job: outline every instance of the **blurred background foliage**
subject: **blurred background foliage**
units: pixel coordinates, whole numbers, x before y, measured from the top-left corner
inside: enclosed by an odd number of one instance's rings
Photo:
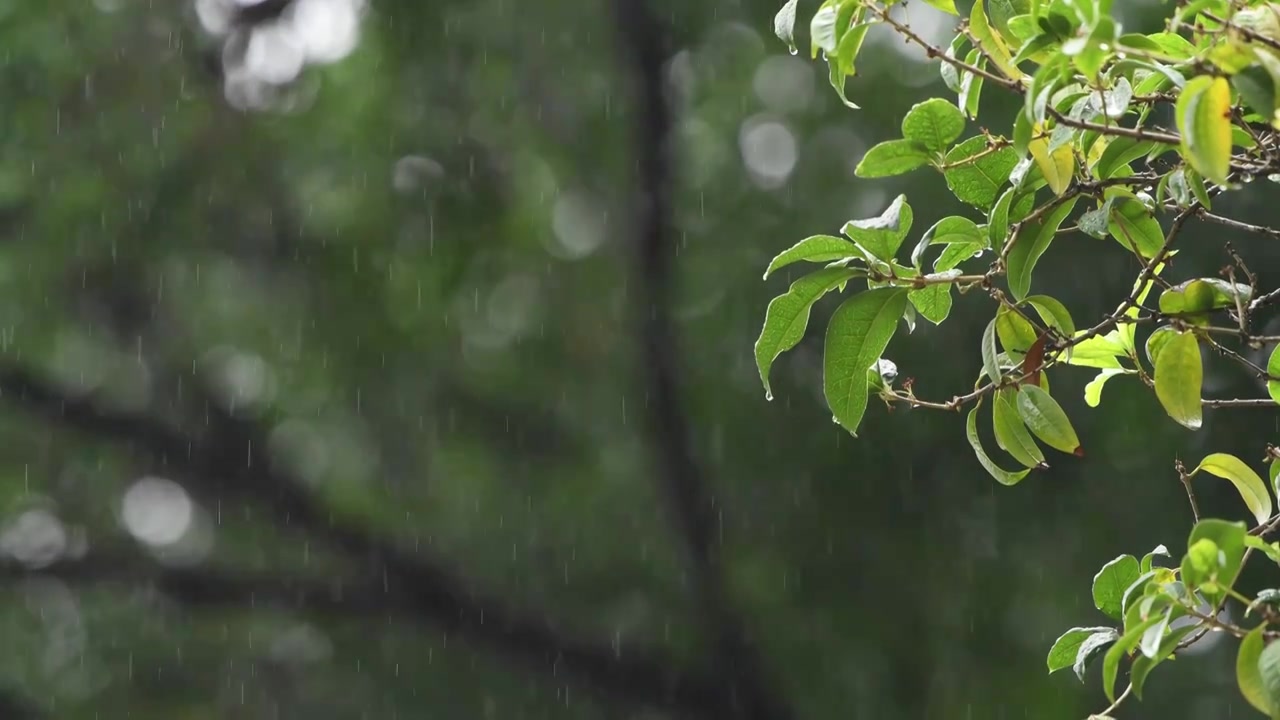
[[[458,610],[475,599],[463,591],[438,604],[387,601],[405,581],[376,549],[390,542],[409,562],[433,563],[468,590],[625,659],[634,646],[660,652],[664,667],[724,670],[709,658],[688,569],[641,425],[648,401],[630,321],[636,109],[607,4],[500,0],[303,0],[279,19],[279,0],[237,10],[232,0],[0,0],[0,351],[0,519],[3,718],[658,718],[679,716],[681,702],[605,687],[494,621]],[[972,458],[959,416],[873,407],[857,440],[831,423],[821,396],[821,336],[815,332],[774,368],[776,401],[767,403],[750,355],[767,302],[788,279],[759,280],[769,257],[797,240],[879,212],[901,191],[916,208],[915,237],[943,215],[966,213],[927,170],[890,181],[854,180],[852,168],[871,144],[894,136],[910,105],[944,91],[935,64],[879,28],[848,94],[863,110],[846,110],[827,86],[824,65],[790,55],[770,31],[779,0],[658,2],[671,31],[667,74],[677,106],[678,359],[694,444],[713,489],[726,582],[775,687],[802,718],[1079,718],[1103,705],[1097,683],[1045,673],[1044,654],[1062,629],[1100,623],[1087,592],[1092,574],[1115,555],[1183,545],[1190,515],[1171,463],[1220,450],[1253,459],[1280,428],[1274,411],[1211,412],[1197,434],[1167,420],[1149,390],[1116,380],[1096,411],[1081,402],[1089,371],[1062,369],[1052,380],[1087,449],[1014,488],[997,487]],[[982,297],[963,297],[948,324],[899,335],[888,352],[921,395],[943,400],[964,389],[980,367],[977,339],[993,308]],[[1212,637],[1156,675],[1130,717],[1222,717],[1245,709],[1232,681],[1234,644]],[[1082,319],[1101,317],[1128,291],[1137,268],[1117,245],[1076,235],[1056,245],[1035,282]],[[1227,261],[1220,240],[1232,240],[1266,286],[1278,284],[1276,243],[1204,225],[1191,228],[1173,276],[1210,274]],[[1222,200],[1241,220],[1279,222],[1271,184]],[[1211,397],[1254,397],[1263,389],[1233,366],[1214,362],[1205,383]],[[914,1],[899,10],[925,36],[945,44],[952,21]],[[989,92],[978,127],[1008,134],[1009,101]],[[1120,2],[1127,27],[1154,29],[1161,4]],[[1203,489],[1205,514],[1241,514],[1227,484]],[[157,442],[155,427],[171,429],[177,443]],[[825,327],[827,301],[810,327]]]

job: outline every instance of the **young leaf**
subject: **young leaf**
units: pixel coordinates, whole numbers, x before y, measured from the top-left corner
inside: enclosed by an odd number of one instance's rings
[[[1036,341],[1038,337],[1036,330],[1027,319],[1018,312],[1002,305],[997,311],[996,324],[996,333],[1004,349],[1012,355],[1020,356],[1028,351]]]
[[[1085,386],[1084,396],[1086,403],[1089,407],[1097,407],[1100,405],[1102,392],[1105,385],[1108,380],[1117,375],[1128,374],[1136,374],[1131,370],[1120,368],[1101,369],[1099,374]]]
[[[1277,345],[1270,357],[1266,368],[1269,379],[1267,383],[1268,392],[1271,398],[1280,405],[1280,345]]]
[[[1051,151],[1048,137],[1042,137],[1029,142],[1028,149],[1050,188],[1058,196],[1062,196],[1066,191],[1074,177],[1075,163],[1075,156],[1073,148],[1070,144],[1064,144]]]
[[[998,197],[1000,189],[1008,180],[1018,161],[1018,154],[1011,146],[992,151],[988,149],[988,139],[982,136],[975,136],[952,148],[946,155],[944,176],[948,186],[957,199],[985,211],[989,210]]]
[[[824,354],[824,389],[827,402],[837,421],[851,433],[855,433],[865,411],[867,403],[866,371],[882,354],[907,306],[907,291],[897,288],[880,288],[862,292],[843,303],[832,316],[827,330]]]
[[[1168,550],[1162,543],[1143,557],[1140,563],[1140,569],[1144,574],[1152,570],[1154,558],[1158,556],[1165,557],[1171,557]]]
[[[1116,558],[1102,567],[1093,579],[1092,592],[1095,606],[1106,615],[1118,620],[1123,617],[1123,600],[1126,590],[1141,576],[1139,562],[1134,556],[1126,554]]]
[[[1004,388],[996,391],[993,403],[993,428],[997,444],[1021,464],[1029,468],[1037,468],[1045,465],[1045,456],[1032,438],[1018,412],[1016,402],[1017,391],[1012,388]]]
[[[1272,515],[1272,499],[1261,477],[1244,463],[1233,455],[1222,453],[1216,453],[1206,456],[1191,474],[1194,475],[1202,470],[1231,482],[1236,488],[1258,524],[1265,522]]]
[[[974,38],[988,57],[994,62],[1004,74],[1016,80],[1021,78],[1025,75],[1013,64],[1011,55],[1008,47],[1004,40],[990,26],[984,11],[983,1],[975,2],[970,14],[970,30]]]
[[[915,141],[904,139],[884,141],[869,149],[855,168],[855,176],[862,178],[880,178],[901,175],[930,163],[932,158],[927,148]]]
[[[1265,645],[1265,623],[1251,630],[1242,640],[1237,654],[1236,665],[1236,678],[1241,693],[1250,704],[1261,712],[1270,716],[1272,703],[1265,686],[1259,666],[1259,661]]]
[[[947,149],[962,133],[966,122],[963,112],[953,104],[940,98],[933,98],[912,106],[902,121],[902,135],[906,140],[916,142],[928,150],[937,152]]]
[[[906,235],[910,231],[913,221],[913,215],[910,205],[906,203],[905,195],[899,195],[887,209],[879,217],[847,222],[841,231],[860,246],[881,260],[888,261],[892,260]]]
[[[1018,484],[1031,470],[1024,470],[1017,472],[1010,472],[1002,469],[993,462],[982,447],[977,429],[976,418],[981,402],[969,412],[966,422],[966,438],[973,449],[978,460],[991,476],[1003,485],[1010,486]]]
[[[820,270],[795,281],[787,293],[777,297],[769,304],[762,332],[755,345],[755,357],[767,398],[772,399],[769,375],[772,364],[780,354],[792,348],[802,339],[806,329],[811,307],[818,299],[856,274],[852,269],[836,267]]]
[[[1154,380],[1157,397],[1168,414],[1176,421],[1189,429],[1196,430],[1202,426],[1202,410],[1201,395],[1203,380],[1203,369],[1198,340],[1192,332],[1179,333],[1165,341],[1156,358]]]
[[[788,0],[777,13],[774,20],[774,30],[777,37],[785,43],[792,54],[796,54],[797,50],[794,40],[794,27],[796,19],[797,0]]]
[[[1106,636],[1112,641],[1118,637],[1114,629],[1107,627],[1075,627],[1062,634],[1055,642],[1049,652],[1047,659],[1047,664],[1049,673],[1070,667],[1074,664],[1081,647],[1091,636],[1098,635]]]
[[[777,270],[793,263],[804,261],[818,263],[824,263],[851,257],[863,257],[857,247],[847,240],[838,237],[826,235],[816,235],[805,239],[776,256],[770,263],[764,275],[764,279]]]
[[[1062,223],[1074,208],[1078,198],[1073,197],[1054,208],[1040,224],[1032,223],[1023,228],[1008,256],[1008,281],[1010,289],[1016,299],[1020,301],[1025,298],[1030,289],[1032,272],[1039,259],[1047,249],[1057,233]]]
[[[1226,595],[1224,588],[1231,588],[1240,570],[1244,555],[1246,530],[1243,523],[1234,523],[1216,519],[1206,519],[1199,522],[1194,526],[1187,543],[1188,553],[1183,559],[1181,565],[1181,576],[1189,589],[1195,589],[1199,582],[1198,576],[1204,574],[1196,568],[1192,551],[1201,541],[1209,540],[1216,549],[1212,556],[1216,564],[1217,589],[1200,588],[1201,593],[1212,603]]]
[[[1179,96],[1176,108],[1176,123],[1182,138],[1182,154],[1192,167],[1207,179],[1219,184],[1224,184],[1230,171],[1231,143],[1230,107],[1231,103],[1229,82],[1224,78],[1202,75],[1188,81]]]

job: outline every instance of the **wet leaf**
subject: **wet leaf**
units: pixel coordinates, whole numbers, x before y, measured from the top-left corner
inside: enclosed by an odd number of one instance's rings
[[[910,301],[920,314],[936,325],[942,323],[948,316],[953,306],[952,284],[946,283],[928,285],[923,288],[910,290],[909,295]]]
[[[1017,472],[1010,472],[1002,469],[992,461],[983,448],[977,430],[976,418],[981,402],[969,412],[966,422],[966,438],[980,463],[988,473],[1002,485],[1011,486],[1023,480],[1030,471],[1024,470]]]
[[[1017,391],[1012,388],[1004,388],[997,391],[993,403],[993,428],[997,444],[1025,467],[1036,468],[1045,464],[1045,457],[1033,439],[1017,410],[1016,401]]]
[[[842,238],[826,235],[817,235],[805,239],[776,256],[770,263],[764,275],[765,280],[776,270],[794,263],[803,261],[807,262],[822,263],[853,257],[862,257],[861,253],[854,244]]]
[[[1074,323],[1068,310],[1061,302],[1054,298],[1046,295],[1034,295],[1026,298],[1023,302],[1034,307],[1039,315],[1046,325],[1057,329],[1065,337],[1070,338],[1076,332]]]
[[[869,149],[855,168],[855,176],[862,178],[880,178],[901,175],[931,163],[932,157],[927,148],[921,144],[911,140],[899,139],[882,142]]]
[[[881,215],[875,218],[849,221],[843,226],[842,232],[871,254],[886,262],[892,260],[912,226],[913,220],[913,213],[904,195],[899,195]]]
[[[851,433],[855,433],[867,406],[866,370],[880,357],[893,335],[907,305],[907,291],[897,288],[882,288],[864,291],[846,301],[834,312],[827,329],[824,356],[824,392],[836,420]]]
[[[1242,640],[1237,653],[1236,666],[1236,676],[1238,687],[1245,698],[1255,709],[1270,716],[1272,703],[1261,673],[1259,662],[1266,643],[1264,632],[1266,628],[1265,624],[1252,629]]]
[[[902,124],[902,135],[906,140],[915,142],[931,151],[941,151],[949,147],[963,132],[966,122],[963,112],[953,104],[940,98],[933,98],[914,105],[904,117]]]
[[[777,13],[774,20],[774,31],[778,38],[784,42],[794,55],[797,50],[794,39],[794,27],[796,19],[797,0],[788,0]]]
[[[1018,162],[1017,152],[1010,146],[988,153],[988,140],[982,136],[975,136],[957,145],[947,153],[945,162],[947,166],[944,176],[948,186],[957,199],[985,211],[989,210],[995,202],[1001,188],[1008,183],[1010,175]]]
[[[1182,155],[1198,173],[1215,183],[1224,184],[1230,171],[1231,135],[1230,108],[1231,104],[1229,83],[1225,78],[1202,75],[1187,81],[1179,96],[1176,109],[1176,123],[1182,138]]]
[[[1041,223],[1029,223],[1020,233],[1008,256],[1008,283],[1013,296],[1020,301],[1025,298],[1030,289],[1032,272],[1039,259],[1048,248],[1057,233],[1060,226],[1073,209],[1078,198],[1073,197],[1054,208]]]
[[[788,292],[775,298],[768,306],[764,326],[754,348],[757,365],[767,397],[772,397],[769,376],[772,364],[780,354],[794,347],[804,336],[812,306],[818,299],[855,275],[855,271],[847,268],[827,268],[801,278],[794,282]]]
[[[1077,627],[1066,631],[1055,642],[1049,652],[1047,659],[1047,666],[1050,673],[1073,666],[1083,644],[1093,636],[1101,636],[1113,642],[1118,636],[1114,629],[1107,627]]]

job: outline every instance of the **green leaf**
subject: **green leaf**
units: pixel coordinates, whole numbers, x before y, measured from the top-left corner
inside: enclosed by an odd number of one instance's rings
[[[818,263],[824,263],[851,257],[863,257],[857,247],[845,239],[827,235],[817,235],[806,238],[773,258],[764,274],[764,279],[777,270],[788,265],[802,261]]]
[[[1067,416],[1058,403],[1043,389],[1034,385],[1025,385],[1018,388],[1017,406],[1018,412],[1029,429],[1041,440],[1050,446],[1063,452],[1083,457],[1083,450]]]
[[[1269,395],[1275,402],[1280,403],[1280,344],[1273,351],[1268,361],[1266,371],[1270,378],[1267,383],[1267,387]]]
[[[1217,548],[1214,569],[1210,576],[1216,576],[1217,588],[1200,588],[1201,593],[1211,602],[1216,602],[1226,596],[1226,589],[1233,585],[1240,570],[1244,555],[1246,530],[1243,523],[1233,523],[1216,519],[1207,519],[1199,522],[1194,526],[1187,543],[1188,551],[1181,564],[1181,576],[1189,589],[1197,589],[1205,575],[1203,571],[1196,568],[1193,548],[1207,539]]]
[[[899,139],[882,142],[872,147],[864,156],[855,169],[855,176],[862,178],[879,178],[901,175],[931,163],[932,157],[927,148],[918,142],[905,139]]]
[[[1134,556],[1125,554],[1105,564],[1094,577],[1092,591],[1095,607],[1107,615],[1118,620],[1123,617],[1123,600],[1125,592],[1141,575],[1139,562]]]
[[[993,403],[993,428],[997,444],[1021,464],[1029,468],[1037,468],[1045,465],[1045,457],[1034,441],[1018,412],[1016,403],[1017,391],[1012,388],[1004,388],[997,391]]]
[[[1156,256],[1164,245],[1164,235],[1159,223],[1149,209],[1139,200],[1128,198],[1119,198],[1112,205],[1108,225],[1108,231],[1115,240],[1128,250],[1136,250],[1144,259],[1150,259]]]
[[[1145,681],[1152,669],[1170,657],[1182,640],[1199,628],[1193,624],[1171,630],[1160,642],[1152,657],[1144,655],[1135,658],[1130,671],[1130,680],[1135,696],[1141,701]]]
[[[980,0],[974,3],[970,16],[970,32],[985,53],[1000,69],[1004,74],[1016,80],[1021,78],[1025,75],[1013,64],[1009,48],[1002,38],[990,28],[983,6],[984,2]]]
[[[981,402],[967,415],[966,426],[966,438],[973,449],[978,460],[991,476],[1003,485],[1010,486],[1018,484],[1031,470],[1024,470],[1017,472],[1010,472],[1002,469],[993,462],[982,447],[977,428],[976,417]]]
[[[1138,644],[1147,630],[1161,621],[1162,617],[1156,616],[1148,619],[1127,631],[1108,651],[1104,658],[1103,671],[1103,684],[1108,700],[1115,703],[1115,682],[1119,667],[1120,660],[1133,650]]]
[[[943,174],[950,190],[961,201],[985,211],[989,211],[1019,160],[1016,151],[1010,146],[988,153],[988,140],[982,136],[975,136],[952,148],[948,153],[945,160],[947,168]]]
[[[1272,709],[1272,718],[1275,720],[1280,704],[1280,643],[1272,642],[1263,649],[1258,659],[1258,667],[1266,697]]]
[[[1234,485],[1258,524],[1265,522],[1272,515],[1272,499],[1261,477],[1242,461],[1233,455],[1221,453],[1207,455],[1191,473],[1193,476],[1202,470],[1229,481]]]
[[[986,247],[985,242],[975,242],[971,243],[953,243],[947,246],[934,263],[934,270],[938,272],[944,272],[955,268],[962,263],[979,255]]]
[[[1124,137],[1116,137],[1107,145],[1094,168],[1094,174],[1099,180],[1111,179],[1119,169],[1128,167],[1131,162],[1148,154],[1157,145],[1150,141],[1140,140]]]
[[[1167,341],[1176,335],[1177,331],[1172,326],[1162,326],[1154,331],[1148,338],[1145,345],[1146,354],[1148,359],[1154,367],[1156,359]]]
[[[794,55],[797,51],[794,39],[794,27],[796,19],[797,0],[788,0],[777,13],[774,20],[774,31],[778,38],[783,41]]]
[[[934,98],[914,105],[907,113],[902,122],[902,135],[906,140],[915,142],[931,151],[941,151],[949,147],[963,132],[966,122],[963,112],[953,104],[940,98]]]
[[[866,369],[876,362],[892,337],[907,305],[907,291],[897,288],[881,288],[862,292],[846,301],[833,314],[827,330],[824,357],[824,390],[827,401],[836,421],[852,433],[856,432],[867,405]]]
[[[848,221],[841,231],[874,256],[885,261],[891,261],[912,226],[913,214],[910,205],[906,203],[905,195],[899,195],[887,209],[878,217],[869,219]]]
[[[1054,298],[1046,295],[1034,295],[1026,298],[1023,302],[1034,307],[1039,315],[1046,325],[1055,328],[1066,337],[1070,337],[1076,333],[1074,323],[1068,310],[1061,302]]]
[[[1259,666],[1259,661],[1266,642],[1264,634],[1267,625],[1263,624],[1256,627],[1242,639],[1237,655],[1236,664],[1236,678],[1240,691],[1250,705],[1265,714],[1271,715],[1271,702]]]
[[[1167,557],[1171,557],[1168,550],[1162,543],[1143,557],[1140,564],[1140,570],[1144,573],[1151,571],[1153,564],[1154,558],[1158,556]]]
[[[919,312],[923,316],[936,325],[941,323],[948,317],[953,305],[952,291],[954,286],[948,283],[938,283],[910,291],[908,296],[912,304]]]
[[[1118,369],[1122,367],[1118,358],[1127,354],[1125,348],[1119,341],[1119,334],[1113,331],[1101,336],[1095,336],[1079,342],[1067,351],[1067,357],[1066,362],[1071,365],[1101,369]],[[1084,333],[1080,330],[1077,336]]]
[[[997,319],[992,319],[986,328],[983,335],[981,351],[984,370],[991,382],[998,383],[1002,377],[998,361],[998,349],[996,345],[996,329]]]
[[[985,246],[985,237],[972,220],[958,216],[950,216],[940,220],[928,230],[924,234],[912,253],[912,262],[915,267],[920,267],[920,259],[928,246],[940,244],[949,245],[956,244]]]
[[[1038,337],[1036,330],[1022,315],[1006,306],[1002,306],[997,310],[996,323],[996,333],[1004,349],[1012,355],[1020,357],[1025,354],[1036,341]]]
[[[1225,78],[1202,75],[1188,81],[1180,94],[1176,108],[1176,123],[1182,138],[1182,154],[1192,167],[1206,178],[1218,184],[1225,184],[1230,170],[1231,142],[1230,102],[1230,85]]]
[[[926,4],[947,13],[958,16],[959,13],[954,3],[954,0],[925,0]]]
[[[1119,636],[1114,629],[1107,627],[1075,627],[1062,634],[1055,642],[1049,652],[1047,659],[1048,672],[1051,673],[1073,666],[1079,653],[1081,647],[1091,636],[1100,635],[1109,637],[1112,641]]]
[[[1132,374],[1136,374],[1134,370],[1110,368],[1101,370],[1095,378],[1086,384],[1084,394],[1086,404],[1090,407],[1097,407],[1100,405],[1102,392],[1105,385],[1108,380],[1117,375]]]
[[[1119,638],[1119,633],[1113,628],[1100,628],[1099,631],[1089,636],[1079,647],[1072,668],[1078,678],[1082,683],[1089,664],[1106,648]]]
[[[1032,272],[1039,259],[1048,248],[1062,223],[1074,208],[1078,197],[1073,197],[1054,208],[1041,223],[1030,223],[1023,228],[1008,255],[1008,281],[1010,289],[1016,299],[1020,301],[1025,298],[1030,289]]]
[[[772,364],[780,354],[794,347],[803,338],[807,325],[811,307],[818,299],[856,274],[852,269],[836,267],[823,269],[799,279],[792,284],[788,292],[775,298],[768,306],[762,332],[755,345],[755,357],[767,398],[772,399],[769,375]]]
[[[1197,430],[1202,426],[1202,407],[1201,396],[1203,380],[1203,369],[1198,340],[1192,332],[1180,332],[1165,342],[1156,358],[1154,380],[1157,397],[1169,416],[1187,428]]]
[[[1159,301],[1161,312],[1167,314],[1196,314],[1224,308],[1235,308],[1238,303],[1247,304],[1252,296],[1252,288],[1246,284],[1228,282],[1219,278],[1197,278],[1176,285],[1162,292]]]
[[[836,54],[839,36],[838,23],[839,10],[836,0],[826,0],[811,20],[810,26],[811,44],[811,57],[816,58],[820,48],[828,55]]]

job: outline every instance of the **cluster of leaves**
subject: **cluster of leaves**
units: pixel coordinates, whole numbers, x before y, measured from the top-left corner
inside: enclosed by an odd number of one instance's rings
[[[1171,420],[1196,431],[1207,407],[1280,407],[1280,338],[1253,334],[1250,319],[1261,309],[1280,300],[1280,290],[1260,292],[1256,278],[1235,250],[1220,277],[1192,277],[1178,283],[1164,277],[1184,224],[1193,219],[1277,238],[1280,232],[1213,214],[1213,199],[1261,177],[1280,182],[1280,3],[1204,0],[1171,4],[1166,28],[1155,33],[1126,33],[1112,15],[1112,0],[975,0],[948,47],[933,47],[892,14],[893,1],[823,0],[809,23],[811,56],[825,58],[834,90],[847,105],[846,85],[871,27],[886,26],[939,61],[942,80],[953,95],[917,103],[902,117],[901,136],[870,148],[855,171],[862,178],[883,178],[915,171],[940,172],[952,194],[974,212],[941,219],[912,242],[913,212],[901,195],[879,217],[848,221],[838,235],[811,235],[773,258],[764,276],[799,263],[820,264],[770,303],[754,353],[767,396],[772,397],[769,376],[774,361],[804,337],[813,305],[826,294],[856,288],[831,315],[824,344],[823,387],[834,420],[855,435],[873,394],[890,404],[968,412],[965,432],[979,462],[998,482],[1011,486],[1047,464],[1043,446],[1071,455],[1084,455],[1071,421],[1050,392],[1048,370],[1065,365],[1097,370],[1084,395],[1088,406],[1098,407],[1106,381],[1124,375],[1148,386]],[[1121,658],[1131,658],[1131,687],[1138,696],[1149,669],[1210,627],[1218,627],[1217,608],[1235,593],[1231,585],[1251,549],[1280,557],[1261,537],[1279,526],[1265,482],[1239,459],[1217,453],[1182,478],[1194,508],[1190,477],[1204,471],[1233,481],[1258,523],[1253,530],[1221,520],[1198,520],[1179,568],[1153,568],[1152,558],[1122,557],[1100,572],[1093,591],[1099,608],[1124,624],[1119,628],[1078,628],[1063,635],[1050,654],[1050,670],[1074,665],[1078,673],[1106,647],[1105,672],[1109,697]],[[917,397],[909,382],[896,388],[896,365],[884,355],[900,324],[913,331],[919,317],[938,325],[947,319],[958,294],[990,298],[995,311],[980,340],[981,368],[971,392],[933,401]],[[1058,238],[1076,233],[1114,241],[1139,267],[1132,290],[1107,317],[1089,327],[1078,327],[1062,301],[1032,291],[1036,265]],[[1261,627],[1243,636],[1241,685],[1253,704],[1280,718],[1280,649],[1266,644],[1270,609]],[[1205,399],[1202,393],[1205,354],[1241,364],[1267,385],[1269,398]],[[1005,136],[984,130],[965,137],[984,94],[1010,92],[1021,98]],[[1022,468],[1008,471],[987,452],[978,434],[978,412],[988,402],[996,445]],[[798,0],[789,0],[775,17],[775,31],[794,53]],[[1266,367],[1257,366],[1227,343],[1257,349],[1274,346]],[[961,16],[953,0],[925,0],[940,11]],[[1268,447],[1273,485],[1280,464]]]

